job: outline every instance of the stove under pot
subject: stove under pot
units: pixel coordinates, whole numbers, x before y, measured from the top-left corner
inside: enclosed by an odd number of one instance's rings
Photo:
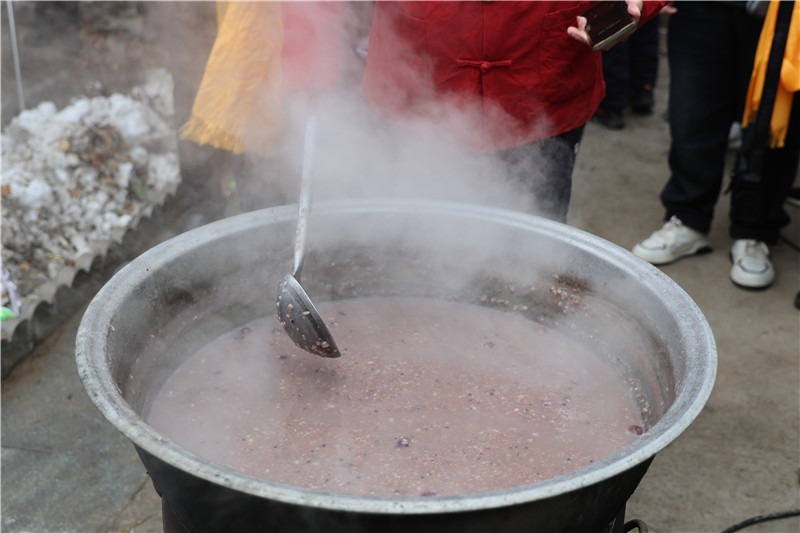
[[[649,533],[650,531],[646,523],[641,520],[635,519],[625,522],[625,506],[623,506],[609,525],[596,533]],[[166,500],[162,500],[162,516],[164,533],[195,533],[184,527],[172,510]]]

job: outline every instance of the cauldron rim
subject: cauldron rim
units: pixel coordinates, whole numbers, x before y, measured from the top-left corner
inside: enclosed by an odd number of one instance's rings
[[[710,327],[695,302],[667,275],[615,244],[577,228],[532,215],[498,208],[451,202],[419,200],[369,199],[317,203],[314,212],[317,217],[325,215],[391,212],[405,214],[432,213],[443,215],[485,218],[519,228],[542,229],[590,253],[602,252],[603,260],[615,263],[631,271],[639,281],[647,283],[658,294],[670,294],[680,309],[687,352],[705,354],[703,364],[693,359],[686,370],[686,380],[662,418],[634,442],[613,455],[571,472],[539,482],[495,491],[434,498],[386,498],[326,492],[278,483],[239,472],[196,455],[158,433],[139,416],[122,396],[115,384],[105,356],[105,339],[112,329],[111,321],[127,287],[189,248],[210,240],[241,232],[249,227],[260,227],[266,222],[294,222],[297,211],[296,205],[279,206],[230,217],[176,236],[146,252],[122,269],[98,292],[83,316],[76,339],[76,357],[79,373],[89,396],[103,415],[138,448],[198,478],[255,496],[286,503],[331,510],[381,514],[429,514],[491,509],[552,498],[607,480],[651,459],[685,430],[701,411],[710,395],[716,377],[717,361],[716,347]]]

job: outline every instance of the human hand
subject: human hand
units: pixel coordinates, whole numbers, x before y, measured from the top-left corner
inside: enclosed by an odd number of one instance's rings
[[[567,31],[568,35],[577,41],[582,42],[591,47],[591,41],[586,30],[587,18],[582,16],[577,16],[576,22],[576,26],[568,26]]]
[[[672,15],[674,14],[679,10],[675,7],[673,2],[670,2],[662,8],[659,12],[660,15]]]
[[[634,19],[637,24],[638,24],[640,17],[641,19],[641,15],[643,4],[643,0],[626,0],[628,7],[628,12]]]

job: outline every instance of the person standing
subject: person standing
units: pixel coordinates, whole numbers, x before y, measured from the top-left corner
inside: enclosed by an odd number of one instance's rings
[[[633,247],[633,253],[652,264],[659,265],[712,250],[712,244],[708,236],[716,203],[722,190],[725,156],[731,124],[742,118],[763,19],[748,12],[744,2],[679,2],[668,26],[668,58],[670,69],[669,115],[671,142],[668,160],[671,174],[659,197],[666,213],[664,226]],[[767,150],[763,168],[763,199],[756,215],[750,213],[745,221],[741,216],[741,210],[732,209],[730,235],[734,241],[730,252],[732,263],[730,278],[738,286],[755,289],[768,287],[776,276],[769,255],[769,245],[777,242],[780,230],[789,220],[782,206],[796,173],[800,143],[796,94],[791,125],[785,133],[784,147]],[[753,133],[750,127],[744,134],[742,150],[749,150]]]
[[[531,212],[565,223],[570,197],[572,173],[583,127],[593,115],[604,93],[600,53],[592,50],[582,14],[599,2],[493,2],[383,1],[374,3],[360,91],[366,104],[383,122],[399,127],[424,121],[432,141],[446,142],[467,154],[479,154],[500,162],[510,181],[518,181],[531,201]],[[180,130],[183,137],[229,150],[270,154],[282,137],[287,105],[302,92],[333,92],[338,82],[338,65],[342,55],[342,2],[300,2],[266,3],[234,2],[225,13],[189,123]],[[627,0],[625,7],[638,25],[656,16],[666,1]]]
[[[362,89],[367,103],[385,120],[398,124],[424,118],[438,127],[442,138],[449,138],[466,150],[487,154],[502,161],[510,173],[533,194],[533,212],[564,223],[570,199],[572,170],[585,123],[592,118],[604,94],[600,53],[591,49],[582,13],[597,2],[538,1],[534,2],[376,2]],[[628,11],[640,25],[656,16],[668,2],[628,2]]]
[[[625,127],[624,110],[629,106],[633,113],[641,115],[651,115],[655,104],[653,91],[658,74],[659,60],[660,18],[656,17],[642,25],[627,41],[621,42],[609,50],[602,52],[603,77],[606,85],[606,93],[598,108],[594,119],[608,129],[617,130]]]

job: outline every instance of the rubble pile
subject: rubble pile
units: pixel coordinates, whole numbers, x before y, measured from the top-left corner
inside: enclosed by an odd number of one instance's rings
[[[2,274],[3,338],[7,338],[14,322],[31,316],[39,302],[49,300],[60,285],[70,284],[77,270],[87,269],[95,257],[104,253],[112,243],[121,241],[123,235],[175,191],[180,180],[176,132],[170,121],[173,114],[172,77],[165,70],[156,70],[149,75],[146,83],[127,94],[78,99],[59,111],[52,102],[45,102],[16,116],[2,132]]]

